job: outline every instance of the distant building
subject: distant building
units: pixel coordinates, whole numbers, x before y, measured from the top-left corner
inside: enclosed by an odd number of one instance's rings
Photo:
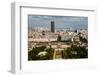
[[[55,26],[54,21],[51,21],[51,32],[55,32]]]

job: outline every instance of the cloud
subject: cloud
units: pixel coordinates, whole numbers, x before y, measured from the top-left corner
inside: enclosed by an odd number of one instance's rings
[[[36,27],[46,27],[50,28],[50,22],[53,20],[55,22],[55,26],[58,28],[60,28],[71,27],[76,29],[79,28],[77,29],[82,28],[87,28],[88,24],[88,17],[72,16],[53,16],[39,15],[29,15],[28,17],[29,21],[28,19],[29,23],[28,21],[29,24],[29,27],[33,28]]]

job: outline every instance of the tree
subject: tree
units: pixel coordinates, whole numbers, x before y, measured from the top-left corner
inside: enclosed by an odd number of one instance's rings
[[[87,58],[88,56],[88,50],[84,47],[83,47],[72,45],[72,46],[64,50],[64,58],[66,59],[68,59],[73,58],[71,59],[78,58]]]
[[[50,48],[48,49],[46,49],[47,55],[49,59],[53,59],[54,49]]]
[[[32,49],[31,51],[28,52],[28,60],[50,60],[50,59],[53,59],[53,53],[54,53],[54,50],[52,48],[46,49],[46,46],[40,46],[40,47],[36,47]],[[43,56],[40,56],[38,55],[40,52],[46,51],[47,52],[47,54]],[[46,50],[45,50],[46,49]]]
[[[61,41],[61,37],[62,36],[58,35],[57,41]]]
[[[41,46],[39,47],[35,47],[34,49],[34,46],[32,50],[28,52],[28,60],[37,60],[39,58],[37,56],[39,52],[45,51],[43,50],[47,47],[45,46]]]
[[[42,31],[42,35],[45,35],[45,31]]]
[[[80,41],[84,43],[88,43],[87,39],[80,36],[79,37]]]

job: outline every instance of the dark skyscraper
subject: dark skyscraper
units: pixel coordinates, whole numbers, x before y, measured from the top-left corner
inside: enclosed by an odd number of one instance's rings
[[[55,26],[54,21],[51,21],[51,32],[55,32]]]

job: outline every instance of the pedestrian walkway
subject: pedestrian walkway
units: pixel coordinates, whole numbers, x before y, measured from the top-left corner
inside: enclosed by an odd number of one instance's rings
[[[53,59],[62,59],[62,51],[54,51]]]

